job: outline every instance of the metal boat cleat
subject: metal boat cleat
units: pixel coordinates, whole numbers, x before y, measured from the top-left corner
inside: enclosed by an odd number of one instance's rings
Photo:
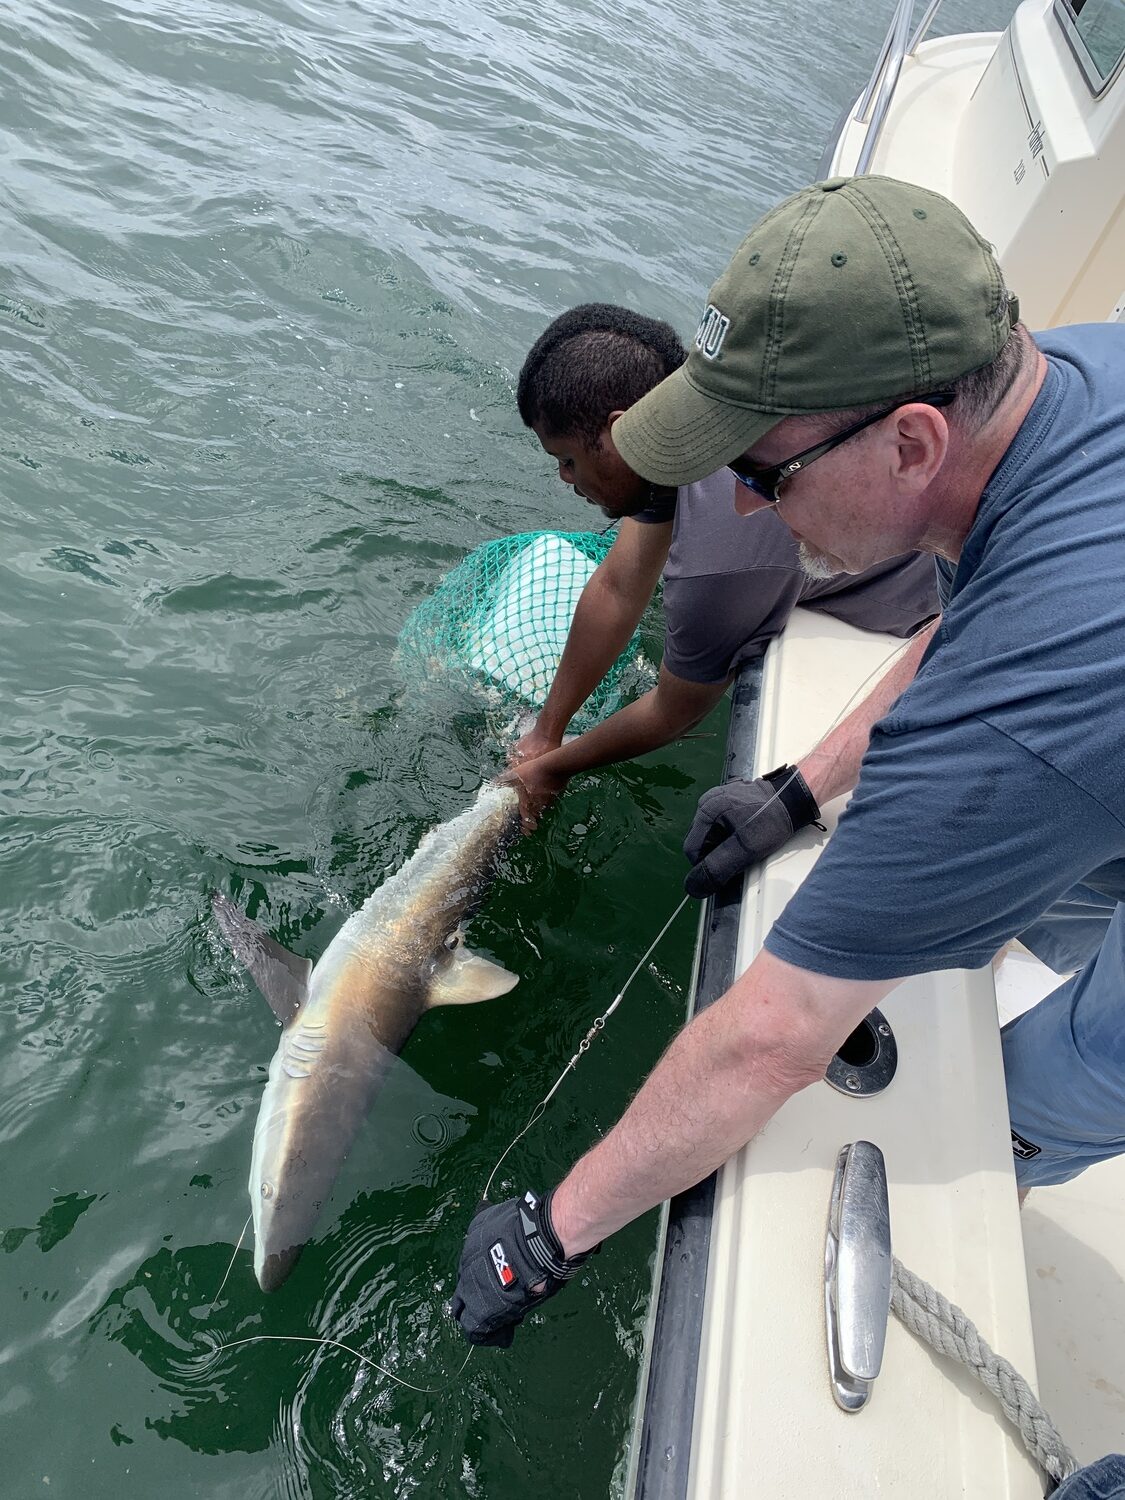
[[[834,1399],[842,1410],[855,1413],[865,1405],[881,1367],[890,1305],[892,1262],[886,1169],[882,1151],[870,1142],[861,1140],[843,1147],[838,1155],[830,1200],[825,1249],[825,1307],[829,1371]]]

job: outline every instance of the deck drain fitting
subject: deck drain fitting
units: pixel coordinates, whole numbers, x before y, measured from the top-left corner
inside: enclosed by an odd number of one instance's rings
[[[868,1097],[882,1092],[892,1080],[897,1068],[897,1047],[892,1029],[881,1012],[875,1008],[846,1039],[832,1059],[825,1073],[826,1081],[838,1091],[852,1097]]]

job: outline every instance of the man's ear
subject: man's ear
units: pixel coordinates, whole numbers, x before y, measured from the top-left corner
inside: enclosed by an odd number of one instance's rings
[[[599,445],[604,448],[608,448],[610,452],[617,453],[616,446],[613,441],[611,430],[614,424],[624,413],[625,408],[611,410],[607,418],[606,423],[599,437]]]
[[[945,415],[937,408],[920,402],[903,406],[896,413],[895,433],[897,445],[893,468],[895,479],[915,493],[920,493],[928,487],[940,470],[947,454],[950,434]]]

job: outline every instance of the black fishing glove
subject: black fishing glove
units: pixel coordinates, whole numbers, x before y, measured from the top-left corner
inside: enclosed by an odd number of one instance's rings
[[[754,780],[734,779],[703,794],[682,849],[693,866],[683,881],[688,895],[699,899],[716,892],[742,871],[759,863],[784,845],[800,829],[812,825],[822,828],[819,806],[797,768],[785,765]]]
[[[513,1342],[515,1328],[528,1313],[559,1291],[593,1251],[566,1259],[550,1218],[551,1192],[544,1198],[529,1190],[522,1196],[496,1205],[481,1203],[469,1227],[460,1262],[458,1282],[451,1303],[451,1312],[470,1343],[507,1348]]]

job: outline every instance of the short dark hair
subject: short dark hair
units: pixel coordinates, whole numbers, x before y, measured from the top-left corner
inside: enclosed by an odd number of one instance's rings
[[[592,303],[580,305],[560,315],[544,330],[527,355],[518,377],[517,402],[522,421],[528,426],[537,425],[563,437],[575,434],[592,441],[604,429],[611,411],[628,409],[683,363],[687,354],[672,326],[616,305]]]

